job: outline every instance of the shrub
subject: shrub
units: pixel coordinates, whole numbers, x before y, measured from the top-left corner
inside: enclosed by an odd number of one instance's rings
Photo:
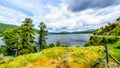
[[[56,43],[57,48],[59,45],[60,47],[60,43],[61,44],[59,40],[57,40]]]
[[[80,47],[81,46],[77,44],[76,47]]]
[[[55,47],[56,46],[52,43],[50,43],[48,47],[53,48],[51,47]]]
[[[68,47],[68,45],[67,44],[63,44],[62,47]]]

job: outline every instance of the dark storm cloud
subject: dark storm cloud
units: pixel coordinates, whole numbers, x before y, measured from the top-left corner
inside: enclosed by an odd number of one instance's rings
[[[65,0],[67,1],[63,1],[68,5],[68,9],[74,12],[75,12],[86,9],[91,8],[103,8],[108,6],[115,5],[120,3],[119,0]]]

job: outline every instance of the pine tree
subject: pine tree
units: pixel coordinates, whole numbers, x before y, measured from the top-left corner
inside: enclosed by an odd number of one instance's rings
[[[46,31],[47,26],[42,22],[40,22],[38,34],[39,34],[38,42],[40,49],[40,50],[44,49],[44,48],[46,45],[46,40],[45,36],[47,35],[47,29]]]
[[[33,26],[34,26],[32,23],[32,19],[28,18],[25,18],[25,22],[24,20],[23,23],[20,27],[21,31],[22,43],[24,46],[30,46],[34,44],[34,36],[35,34]]]
[[[5,31],[2,35],[3,39],[4,43],[5,41],[6,46],[5,47],[5,51],[6,55],[8,55],[19,56],[17,55],[28,53],[35,52],[34,45],[35,45],[34,41],[35,43],[34,38],[35,33],[33,28],[34,24],[33,26],[32,21],[30,18],[25,18],[25,20],[21,26],[17,28]]]
[[[21,48],[22,45],[21,44],[20,39],[19,41],[20,37],[19,33],[18,28],[16,28],[14,29],[8,30],[6,31],[2,34],[3,38],[4,43],[5,41],[6,46],[4,46],[5,48],[5,54],[8,55],[13,55],[14,57],[15,53],[15,50],[17,50],[16,55],[20,54],[19,53],[18,49]]]
[[[28,18],[25,18],[25,22],[24,20],[23,23],[20,27],[20,29],[21,33],[20,31],[21,41],[24,49],[20,51],[22,52],[20,53],[24,53],[22,54],[26,53],[24,52],[29,53],[30,51],[33,52],[34,51],[35,43],[35,39],[34,41],[35,37],[34,39],[35,32],[33,27],[35,26],[32,24],[32,19]]]

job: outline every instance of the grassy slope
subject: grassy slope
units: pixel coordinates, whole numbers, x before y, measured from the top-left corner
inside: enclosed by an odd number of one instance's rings
[[[6,24],[0,23],[0,37],[2,32],[3,33],[5,31],[10,29],[17,28],[19,26],[8,24]]]
[[[94,46],[89,47],[85,47],[81,48],[73,47],[66,48],[68,47],[58,47],[46,49],[40,52],[32,54],[30,54],[19,56],[13,59],[13,61],[9,62],[7,62],[3,64],[0,65],[0,68],[57,68],[55,67],[60,66],[64,68],[66,66],[70,66],[72,68],[90,68],[91,66],[94,62],[96,60],[99,58],[103,57],[104,53],[103,52],[103,47],[101,46]],[[118,54],[120,51],[119,49],[118,51],[117,50],[110,47],[111,48],[110,51],[112,54],[120,60],[120,55]],[[114,52],[115,51],[117,51],[117,52],[118,53]]]
[[[117,36],[115,35],[119,36],[120,34],[120,21],[115,21],[117,22],[110,23],[103,27],[102,27],[93,33],[96,35],[110,35],[108,36],[112,35],[113,37],[113,35]]]
[[[115,42],[117,42],[118,38],[117,40],[117,36],[120,36],[120,20],[118,21],[114,22],[107,25],[103,27],[102,27],[93,33],[94,35],[91,36],[89,41],[84,45],[87,46],[92,46],[90,45],[96,46],[97,45],[101,45],[101,44],[103,40],[102,36],[101,38],[99,37],[96,37],[100,35],[103,36],[114,36],[106,39],[108,39],[108,43]]]
[[[19,26],[7,24],[0,23],[0,33],[1,33],[9,29],[16,28]]]
[[[115,42],[108,44],[110,51],[111,54],[115,57],[116,57],[116,60],[117,58],[120,62],[120,48],[116,48],[120,45],[120,40],[116,41],[118,42]]]
[[[8,24],[0,23],[0,35],[1,37],[1,33],[2,33],[7,30],[19,27],[20,26]],[[34,28],[35,32],[39,32],[37,31],[39,30],[35,29]]]

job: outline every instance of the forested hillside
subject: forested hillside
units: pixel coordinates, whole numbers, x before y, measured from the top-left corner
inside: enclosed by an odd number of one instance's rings
[[[2,33],[7,30],[19,27],[20,26],[9,24],[0,23],[0,35],[1,37],[1,33]],[[35,32],[39,31],[36,29],[35,29],[34,28]]]
[[[88,43],[87,42],[85,46],[87,46],[94,45],[94,46],[98,45],[102,45],[103,41],[103,37],[105,36],[107,38],[105,38],[107,42],[108,43],[112,43],[117,41],[118,40],[120,39],[118,38],[120,35],[120,19],[118,18],[115,22],[111,23],[109,23],[105,26],[102,27],[93,33],[93,35],[91,35],[90,40]]]
[[[120,21],[117,21],[112,23],[107,23],[109,24],[104,27],[102,27],[93,34],[95,35],[109,35],[113,36],[114,34],[114,36],[118,35],[116,36],[120,35]]]
[[[19,26],[8,24],[6,24],[0,23],[0,34],[9,29],[16,28]]]

